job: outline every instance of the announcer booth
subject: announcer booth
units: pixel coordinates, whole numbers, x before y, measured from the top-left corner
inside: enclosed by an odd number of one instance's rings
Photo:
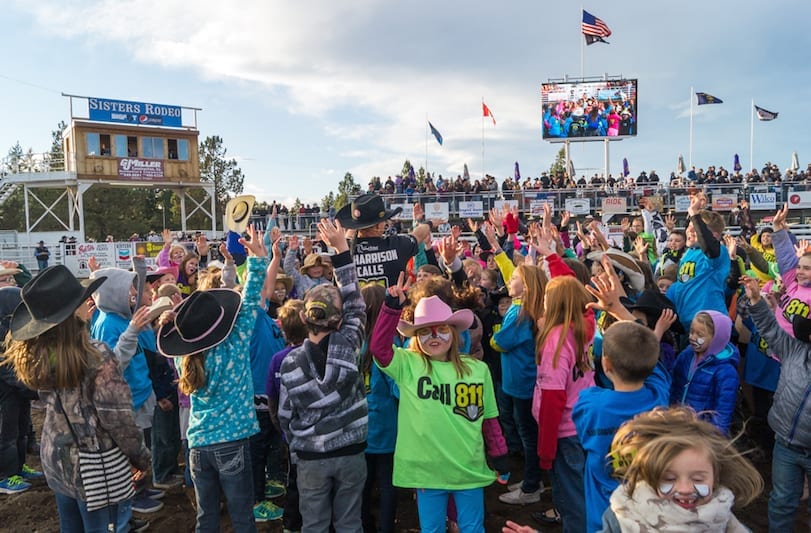
[[[212,233],[216,228],[214,184],[200,181],[198,149],[197,108],[63,94],[70,100],[71,122],[63,134],[66,173],[77,181],[73,208],[79,213],[80,232],[84,236],[83,195],[92,186],[112,187],[151,188],[171,191],[178,197],[181,213],[181,229],[185,231],[188,219],[199,211],[211,220]],[[204,191],[201,201],[188,193],[192,188]]]

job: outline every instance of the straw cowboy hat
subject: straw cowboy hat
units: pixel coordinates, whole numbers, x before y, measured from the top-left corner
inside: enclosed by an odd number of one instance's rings
[[[341,224],[344,228],[355,229],[362,229],[370,227],[392,218],[402,211],[402,207],[398,207],[394,209],[386,209],[383,199],[380,195],[372,193],[368,193],[360,196],[348,204],[342,207],[337,213],[335,217]]]
[[[401,334],[407,337],[412,337],[418,329],[441,324],[451,326],[459,333],[468,329],[472,324],[474,320],[474,313],[469,309],[463,309],[455,312],[437,296],[423,297],[417,304],[414,311],[414,322],[410,323],[404,320],[400,320],[397,329]]]
[[[600,261],[604,254],[608,255],[612,265],[626,276],[631,287],[638,292],[644,290],[645,277],[641,268],[637,262],[633,257],[626,253],[616,249],[611,248],[603,252],[599,251],[588,253],[587,259],[594,261]]]
[[[306,256],[300,269],[300,273],[303,275],[307,275],[308,269],[312,267],[324,267],[328,266],[324,262],[323,257],[317,253],[311,253]]]
[[[148,321],[150,323],[160,316],[164,311],[170,310],[174,308],[174,305],[170,298],[166,296],[164,296],[156,299],[149,308],[148,317]]]
[[[186,356],[201,352],[217,346],[227,338],[233,328],[243,301],[239,293],[230,289],[211,289],[203,291],[195,291],[176,308],[176,316],[173,322],[162,325],[158,332],[157,345],[160,352],[165,356]]]
[[[78,281],[65,265],[56,265],[44,269],[21,289],[22,302],[13,313],[9,329],[14,340],[23,341],[39,336],[69,318],[98,288],[108,278],[101,276],[92,280]]]
[[[255,197],[251,195],[242,195],[234,198],[227,203],[225,217],[225,225],[228,230],[241,234],[245,231],[249,222],[252,211],[255,201]]]
[[[276,278],[276,283],[280,283],[284,284],[286,292],[289,295],[293,288],[293,278],[284,274],[278,274]]]

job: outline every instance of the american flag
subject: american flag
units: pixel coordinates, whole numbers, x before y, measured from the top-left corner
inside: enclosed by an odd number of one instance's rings
[[[612,33],[606,24],[600,19],[584,10],[583,11],[581,30],[582,34],[586,37],[587,44],[591,44],[594,42],[607,42],[602,38],[609,37]]]

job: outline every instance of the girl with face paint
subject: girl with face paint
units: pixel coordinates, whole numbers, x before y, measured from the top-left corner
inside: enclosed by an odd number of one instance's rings
[[[723,432],[727,435],[737,400],[739,381],[738,366],[740,359],[737,347],[729,341],[733,323],[727,315],[714,311],[707,310],[698,312],[692,321],[689,333],[689,343],[686,349],[680,353],[673,367],[673,379],[671,389],[670,403],[688,405]]]
[[[614,472],[623,482],[610,497],[610,507],[603,516],[604,531],[684,531],[739,532],[748,531],[732,514],[732,505],[746,505],[759,495],[763,487],[762,478],[752,464],[738,453],[713,425],[698,418],[693,410],[686,408],[658,408],[639,415],[621,427],[613,439],[610,456]]]

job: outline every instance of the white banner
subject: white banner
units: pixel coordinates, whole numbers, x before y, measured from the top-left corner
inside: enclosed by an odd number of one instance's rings
[[[101,268],[120,267],[117,258],[117,247],[126,248],[126,243],[77,243],[75,249],[76,254],[64,256],[64,264],[73,272],[75,276],[82,278],[87,278],[90,273],[88,263],[91,257],[95,257],[96,261]],[[130,268],[131,264],[128,256],[126,268]]]
[[[711,203],[713,211],[730,211],[738,205],[738,194],[713,194]]]
[[[587,198],[567,198],[565,201],[565,210],[575,215],[586,215],[591,213],[591,200]]]
[[[776,193],[750,193],[749,198],[750,210],[763,210],[776,211]]]
[[[602,199],[602,209],[603,215],[623,214],[627,212],[627,199],[622,197],[607,197]]]
[[[554,197],[549,197],[545,199],[530,200],[530,216],[543,216],[544,212],[544,205],[547,204],[550,206],[552,212],[554,213],[555,207]]]
[[[401,206],[402,210],[400,213],[394,217],[397,220],[413,220],[413,204],[406,203],[404,204],[391,204],[391,208],[394,209]]]
[[[439,219],[447,221],[449,218],[449,204],[445,202],[436,202],[432,203],[424,203],[425,219],[428,220],[432,220]]]
[[[686,195],[676,195],[674,197],[675,209],[674,207],[675,212],[687,212],[689,208],[690,204],[690,196]]]
[[[459,201],[459,214],[460,218],[464,219],[469,218],[474,218],[474,219],[483,217],[483,202],[479,201]]]
[[[801,192],[795,192],[789,193],[788,203],[791,208],[807,208],[811,207],[811,192],[805,191]]]
[[[518,206],[518,200],[495,200],[494,204],[494,208],[498,209],[500,212],[505,206],[509,206],[510,209],[517,208]]]

